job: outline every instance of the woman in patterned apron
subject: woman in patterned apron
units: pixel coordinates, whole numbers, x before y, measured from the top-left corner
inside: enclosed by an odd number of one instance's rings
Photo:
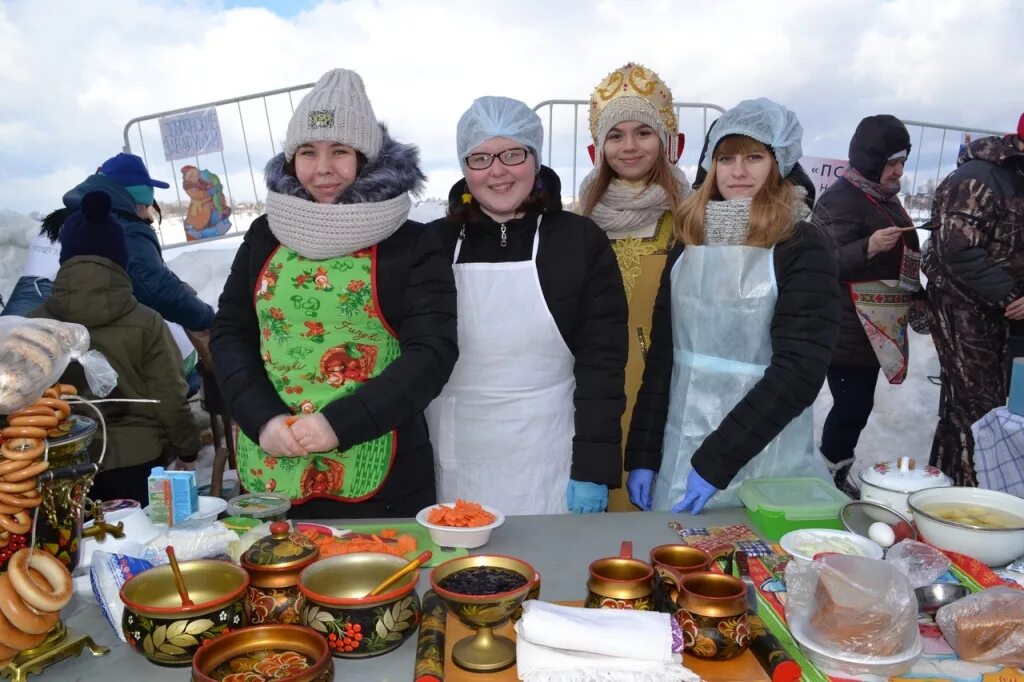
[[[913,305],[923,310],[925,299],[919,275],[920,247],[914,224],[898,199],[903,168],[912,147],[909,132],[897,117],[889,115],[868,116],[859,123],[849,145],[849,163],[843,175],[821,195],[813,214],[835,239],[842,292],[840,331],[826,379],[834,402],[824,422],[820,448],[833,475],[836,486],[855,497],[859,494],[849,474],[854,461],[856,445],[873,409],[875,391],[880,369],[892,385],[904,382],[909,364],[908,326]]]
[[[266,166],[267,212],[253,223],[237,253],[219,305],[212,336],[217,377],[232,416],[239,424],[238,468],[241,485],[249,491],[283,493],[293,499],[293,514],[306,517],[407,517],[436,501],[431,450],[422,411],[445,383],[457,358],[455,292],[450,263],[434,233],[406,219],[412,202],[407,194],[422,183],[416,148],[395,142],[376,120],[361,79],[355,72],[338,69],[326,73],[300,102],[289,124],[284,150]]]
[[[629,308],[628,329],[629,352],[625,380],[626,407],[622,425],[625,431],[640,386],[644,364],[644,355],[650,339],[651,318],[661,273],[673,238],[672,224],[673,214],[690,191],[686,175],[675,165],[682,147],[682,136],[677,133],[677,120],[671,92],[656,73],[640,65],[629,63],[606,76],[592,93],[590,109],[590,130],[595,143],[588,148],[596,165],[580,185],[581,212],[594,220],[610,239],[622,276]],[[612,492],[609,508],[616,511],[633,510],[623,488]]]
[[[801,155],[801,126],[792,112],[767,99],[745,100],[718,119],[711,134],[707,159],[708,180],[685,201],[674,222],[678,244],[669,254],[655,306],[651,346],[625,452],[631,500],[642,508],[698,513],[706,506],[739,505],[737,489],[744,479],[760,477],[813,476],[832,481],[814,446],[810,407],[823,383],[838,329],[839,293],[833,247],[827,234],[809,222],[802,190],[784,179]],[[654,485],[632,485],[640,477]]]
[[[542,123],[525,103],[497,96],[477,99],[459,121],[457,133],[458,154],[465,178],[453,186],[447,218],[431,224],[442,236],[454,270],[458,296],[459,359],[449,382],[427,412],[436,459],[439,498],[443,501],[466,498],[492,505],[509,515],[604,511],[610,488],[621,484],[621,417],[624,405],[623,374],[626,357],[626,303],[620,274],[608,238],[591,220],[562,210],[560,181],[553,171],[541,165]]]

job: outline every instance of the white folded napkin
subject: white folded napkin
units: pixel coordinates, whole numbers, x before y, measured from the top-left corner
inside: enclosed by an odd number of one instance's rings
[[[670,616],[664,613],[609,609],[589,609],[556,605],[532,599],[524,604],[522,617],[515,627],[517,634],[517,667],[519,679],[529,682],[700,682],[700,677],[682,665],[682,656],[672,653],[672,642]]]

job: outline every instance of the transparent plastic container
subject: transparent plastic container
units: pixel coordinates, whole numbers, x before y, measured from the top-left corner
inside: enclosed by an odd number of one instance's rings
[[[806,528],[823,528],[843,530],[843,526],[839,519],[839,512],[843,505],[852,500],[832,485],[820,479],[808,477],[804,478],[771,478],[749,479],[741,483],[739,495],[747,510],[747,515],[760,532],[770,541],[777,542],[786,532]]]
[[[275,521],[284,520],[291,506],[291,501],[286,495],[275,493],[252,493],[238,496],[228,501],[226,511],[228,516],[238,516],[247,517],[264,521]]]

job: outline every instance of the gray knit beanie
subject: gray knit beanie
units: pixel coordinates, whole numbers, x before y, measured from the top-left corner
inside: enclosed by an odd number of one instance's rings
[[[345,69],[334,69],[322,75],[311,91],[304,96],[295,110],[289,123],[285,143],[284,152],[287,160],[292,161],[299,145],[317,141],[330,141],[348,145],[365,155],[369,161],[374,161],[380,152],[382,141],[381,127],[376,119],[362,80],[356,72]]]

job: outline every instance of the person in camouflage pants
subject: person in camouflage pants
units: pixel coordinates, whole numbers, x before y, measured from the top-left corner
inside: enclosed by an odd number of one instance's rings
[[[930,461],[953,479],[955,485],[978,485],[973,462],[974,446],[971,425],[991,410],[1006,403],[1008,369],[1011,358],[1009,340],[1012,321],[1024,320],[1024,115],[1015,135],[981,138],[965,146],[958,157],[958,167],[937,187],[933,210],[934,231],[923,256],[922,270],[928,279],[928,317],[941,368],[942,396]]]

